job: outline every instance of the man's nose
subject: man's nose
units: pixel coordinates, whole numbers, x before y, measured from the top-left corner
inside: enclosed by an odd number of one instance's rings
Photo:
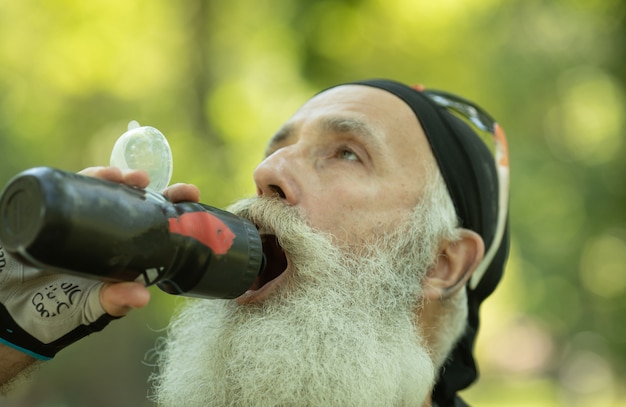
[[[292,205],[297,205],[301,192],[298,177],[297,161],[289,147],[278,150],[269,156],[257,166],[254,172],[254,180],[257,187],[257,194],[260,196],[277,196],[286,203]]]

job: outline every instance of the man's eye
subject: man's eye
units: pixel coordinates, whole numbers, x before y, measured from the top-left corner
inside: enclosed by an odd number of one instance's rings
[[[339,150],[338,155],[339,158],[352,161],[358,161],[360,160],[358,156],[351,150],[349,149],[343,148]]]

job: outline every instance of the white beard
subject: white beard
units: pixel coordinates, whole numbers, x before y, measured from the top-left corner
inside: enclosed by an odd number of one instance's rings
[[[416,325],[415,310],[419,307],[422,277],[434,259],[435,247],[421,220],[413,219],[395,232],[359,249],[338,248],[329,237],[309,229],[293,209],[266,198],[246,200],[230,209],[273,231],[292,261],[290,274],[282,287],[263,303],[238,306],[233,301],[213,300],[192,300],[172,322],[168,338],[157,349],[160,359],[160,372],[154,381],[154,400],[164,406],[421,406],[433,384],[436,369]]]

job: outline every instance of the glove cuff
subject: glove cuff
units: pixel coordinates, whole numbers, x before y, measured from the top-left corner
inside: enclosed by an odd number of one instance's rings
[[[80,325],[68,333],[57,339],[47,344],[40,341],[21,328],[13,319],[4,305],[0,304],[0,343],[1,343],[20,351],[36,359],[44,361],[49,360],[55,356],[59,351],[82,338],[87,336],[92,333],[100,331],[109,324],[112,320],[120,318],[105,314],[100,317],[90,324],[86,325]]]

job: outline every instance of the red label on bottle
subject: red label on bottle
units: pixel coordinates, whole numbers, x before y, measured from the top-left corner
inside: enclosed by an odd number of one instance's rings
[[[226,254],[231,247],[236,236],[219,218],[209,213],[203,212],[192,212],[183,214],[179,218],[169,218],[169,226],[170,232],[181,235],[192,237],[213,250],[216,255],[221,255]]]

